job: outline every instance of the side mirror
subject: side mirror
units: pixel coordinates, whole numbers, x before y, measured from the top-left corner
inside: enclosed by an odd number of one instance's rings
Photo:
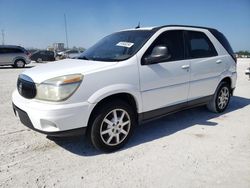
[[[155,46],[153,49],[151,54],[150,55],[143,58],[143,63],[144,65],[153,64],[166,61],[170,59],[171,57],[171,56],[168,51],[168,48],[165,46]]]

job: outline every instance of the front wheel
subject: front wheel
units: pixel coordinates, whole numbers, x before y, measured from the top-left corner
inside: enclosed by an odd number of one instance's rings
[[[226,110],[227,107],[229,103],[231,95],[230,89],[230,85],[228,83],[224,82],[222,82],[218,87],[211,101],[208,103],[207,108],[211,111],[216,113],[220,113]]]
[[[99,107],[94,117],[93,123],[91,127],[90,133],[90,138],[92,143],[96,148],[105,152],[111,152],[120,149],[127,142],[133,131],[133,129],[136,123],[135,114],[132,108],[126,103],[120,100],[116,100],[103,105]]]

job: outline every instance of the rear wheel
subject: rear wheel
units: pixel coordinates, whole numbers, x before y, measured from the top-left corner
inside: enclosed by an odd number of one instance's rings
[[[220,113],[226,110],[227,107],[229,103],[231,95],[230,89],[230,85],[228,83],[224,82],[222,82],[218,87],[212,99],[208,104],[207,106],[209,110],[216,113]]]
[[[38,63],[42,63],[42,58],[37,58],[36,62]]]
[[[135,124],[136,124],[134,111],[128,104],[120,100],[116,100],[108,103],[99,107],[95,115],[94,116],[92,125],[89,134],[92,144],[98,149],[107,152],[111,152],[120,149],[127,142],[133,131]]]
[[[21,68],[25,67],[25,64],[24,60],[16,60],[14,63],[14,67],[17,68]]]

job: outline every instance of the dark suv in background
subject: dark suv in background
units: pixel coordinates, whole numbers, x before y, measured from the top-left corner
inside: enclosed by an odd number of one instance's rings
[[[56,54],[54,53],[56,52],[45,50],[39,50],[35,52],[30,56],[31,60],[35,61],[39,63],[43,62],[44,61],[55,61]]]
[[[21,68],[25,67],[25,65],[30,63],[31,62],[30,57],[30,53],[24,48],[19,46],[11,45],[0,45],[0,66],[6,65],[10,65],[17,68]]]

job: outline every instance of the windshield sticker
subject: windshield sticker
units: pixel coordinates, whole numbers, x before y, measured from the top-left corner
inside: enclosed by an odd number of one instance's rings
[[[134,44],[135,43],[127,42],[120,42],[115,45],[118,46],[129,48],[133,46]]]

